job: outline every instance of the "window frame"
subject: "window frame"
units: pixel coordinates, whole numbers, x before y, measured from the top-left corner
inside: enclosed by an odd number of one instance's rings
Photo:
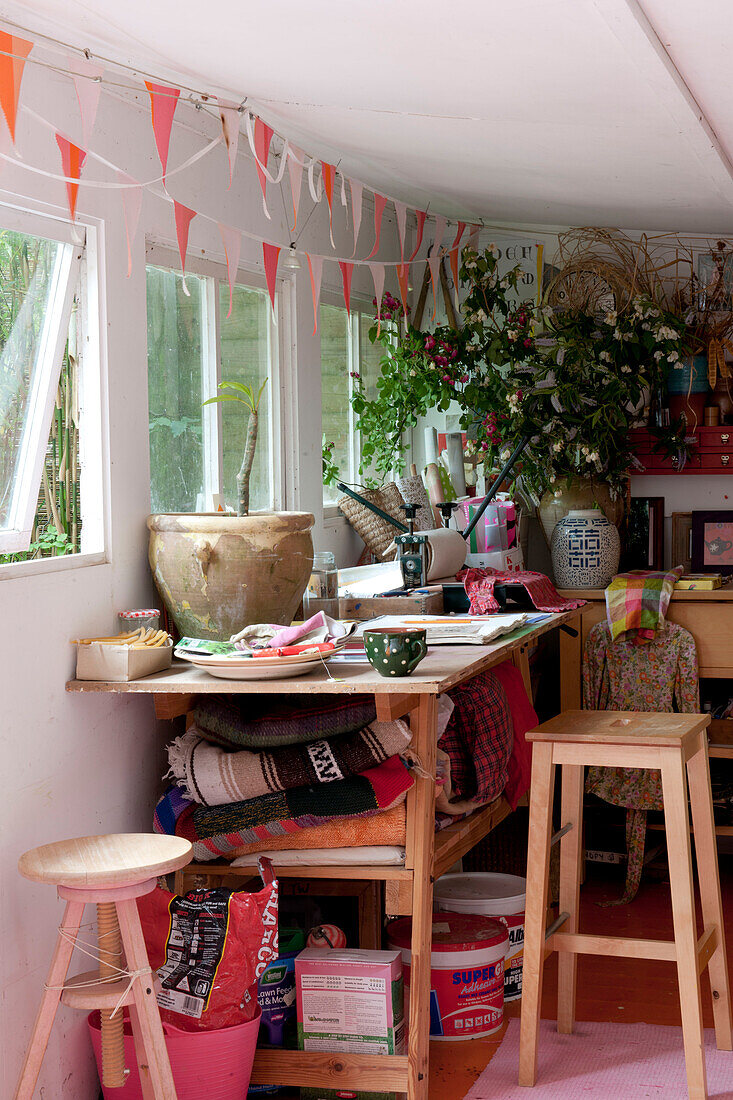
[[[374,305],[366,296],[352,294],[348,326],[348,376],[349,398],[348,408],[349,468],[347,480],[352,483],[357,481],[361,459],[361,438],[355,427],[356,419],[351,401],[354,388],[353,371],[361,372],[360,335],[359,317],[365,314],[372,320],[374,316]],[[322,502],[324,521],[343,520],[344,524],[348,523],[335,502],[325,500],[325,494]],[[319,303],[339,308],[346,312],[343,296],[324,288]]]
[[[74,297],[79,290],[76,330],[80,363],[78,400],[79,424],[80,508],[82,527],[80,552],[73,554],[32,559],[0,565],[0,581],[23,577],[83,568],[108,562],[109,504],[109,449],[106,344],[102,336],[106,331],[106,304],[101,246],[102,221],[80,213],[74,223],[45,204],[19,205],[16,194],[0,190],[0,219],[4,228],[73,245],[72,271],[64,297],[65,321],[59,328],[54,367],[47,379],[48,387],[44,402],[45,431],[39,433],[34,461],[38,464],[32,482],[29,533],[35,517],[58,382]],[[8,540],[0,543],[2,553],[16,553],[27,545],[10,550]],[[25,471],[26,485],[31,486],[31,476]]]
[[[293,390],[292,307],[292,284],[289,276],[277,273],[274,314],[267,297],[269,385],[270,488],[272,501],[262,512],[282,510],[290,505],[292,490],[285,473],[290,467],[282,428]],[[221,321],[219,285],[228,289],[226,261],[205,253],[186,261],[186,273],[205,278],[204,320],[206,327],[206,344],[202,369],[202,400],[219,394],[218,384],[221,380]],[[214,493],[223,493],[223,409],[221,403],[202,407],[204,474],[203,491],[206,500]],[[166,245],[149,239],[146,243],[146,266],[160,267],[181,275],[179,254]],[[234,285],[267,292],[266,278],[255,265],[240,260],[234,279]],[[292,420],[291,449],[297,446],[295,418],[287,418]]]

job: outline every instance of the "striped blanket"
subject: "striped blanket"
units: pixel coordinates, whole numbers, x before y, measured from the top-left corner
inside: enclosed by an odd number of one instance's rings
[[[639,645],[650,642],[663,623],[676,582],[682,574],[684,567],[678,566],[667,572],[657,571],[634,570],[615,576],[605,592],[607,618],[612,643],[621,636],[634,631],[634,644]]]
[[[168,746],[170,773],[188,799],[209,806],[246,801],[268,793],[292,789],[311,784],[331,783],[365,771],[404,751],[411,739],[409,728],[404,721],[382,722],[375,721],[361,730],[334,738],[258,752],[243,750],[232,752],[206,742],[194,726]]]
[[[334,696],[303,695],[272,697],[210,695],[199,697],[193,712],[195,725],[206,740],[226,746],[259,750],[265,748],[307,743],[359,730],[375,720],[376,708],[374,696],[344,695]]]
[[[291,791],[272,793],[244,801],[221,806],[205,807],[186,799],[178,786],[171,786],[157,804],[154,820],[154,831],[181,836],[191,841],[194,848],[194,859],[209,859],[227,855],[247,844],[322,824],[336,818],[355,817],[377,814],[401,802],[413,783],[412,777],[399,757],[393,757],[376,767],[338,782],[297,788]]]

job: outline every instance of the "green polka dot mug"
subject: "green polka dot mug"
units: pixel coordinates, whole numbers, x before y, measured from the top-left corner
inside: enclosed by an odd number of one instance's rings
[[[390,628],[378,628],[364,631],[365,654],[371,665],[384,677],[392,677],[407,676],[412,672],[427,653],[426,629]]]

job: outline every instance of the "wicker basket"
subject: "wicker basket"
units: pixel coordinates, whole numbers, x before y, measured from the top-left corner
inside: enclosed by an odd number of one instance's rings
[[[394,551],[388,550],[399,530],[352,498],[345,496],[338,500],[337,505],[369,549],[380,561],[389,560],[394,556]],[[405,517],[400,507],[405,502],[396,484],[391,482],[376,490],[361,490],[359,494],[404,525]]]

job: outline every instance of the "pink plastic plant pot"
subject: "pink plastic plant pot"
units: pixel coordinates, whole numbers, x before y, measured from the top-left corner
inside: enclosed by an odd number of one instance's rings
[[[209,1031],[192,1032],[184,1031],[164,1023],[166,1043],[177,1093],[178,1100],[244,1100],[247,1094],[256,1047],[261,1014],[259,1006],[254,1020],[231,1027]],[[126,1064],[130,1071],[127,1082],[122,1088],[102,1089],[105,1100],[144,1100],[136,1059],[130,1022],[125,1018],[124,1037]],[[88,1015],[88,1024],[98,1069],[101,1077],[101,1036],[99,1014],[95,1012]]]

